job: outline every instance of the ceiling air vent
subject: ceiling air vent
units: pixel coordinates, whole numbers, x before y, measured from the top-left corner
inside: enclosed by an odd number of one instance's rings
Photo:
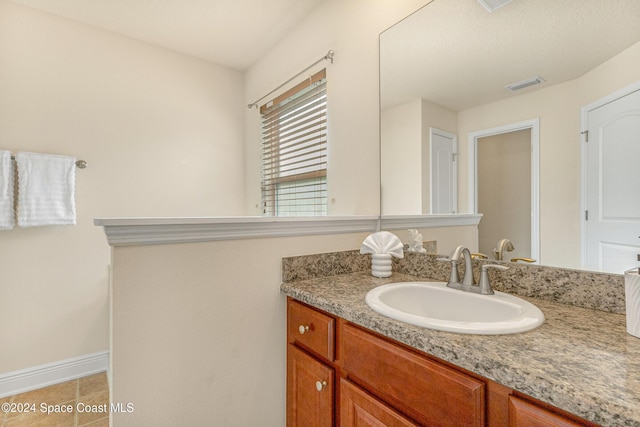
[[[479,3],[490,13],[491,13],[497,9],[511,2],[513,0],[478,0]]]
[[[512,83],[504,87],[512,91],[516,91],[533,85],[539,84],[545,81],[544,79],[538,76],[530,78],[518,82]]]

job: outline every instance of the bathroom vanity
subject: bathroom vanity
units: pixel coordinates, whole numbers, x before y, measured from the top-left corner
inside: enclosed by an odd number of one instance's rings
[[[526,396],[492,381],[456,367],[344,320],[288,298],[287,424],[291,426],[313,425],[324,426],[340,425],[351,426],[371,425],[402,426],[514,426],[549,425],[556,426],[587,426],[596,425]]]
[[[289,281],[285,271],[281,289],[287,296],[287,419],[288,425],[312,425],[465,426],[618,426],[640,425],[640,340],[626,333],[624,315],[562,304],[544,299],[524,297],[536,304],[545,314],[545,323],[532,331],[509,335],[468,335],[436,331],[399,322],[376,313],[365,304],[365,295],[370,289],[391,282],[416,280],[416,276],[397,272],[387,279],[375,278],[366,271]]]

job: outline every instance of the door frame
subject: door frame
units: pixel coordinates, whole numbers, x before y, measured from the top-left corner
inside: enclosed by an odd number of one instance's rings
[[[453,194],[451,195],[452,201],[453,213],[458,213],[458,177],[457,179],[458,171],[458,140],[457,135],[434,127],[429,127],[429,161],[433,163],[433,141],[434,135],[439,135],[451,139],[453,144],[453,153],[454,159],[452,159],[453,166],[452,164],[453,171],[452,182]],[[429,168],[430,169],[429,186],[430,197],[429,204],[429,213],[433,215],[433,208],[434,192],[433,194],[434,185],[433,172],[430,163]]]
[[[539,201],[540,157],[539,159],[540,131],[540,118],[535,118],[528,120],[504,125],[492,128],[477,131],[469,132],[468,137],[469,167],[469,183],[468,188],[469,199],[468,206],[472,207],[474,213],[478,213],[478,197],[477,174],[478,140],[485,137],[491,136],[523,130],[530,129],[531,133],[531,258],[535,259],[537,264],[541,264],[540,255],[540,222]]]
[[[587,144],[584,132],[588,129],[588,116],[590,112],[607,104],[615,101],[634,92],[640,90],[640,80],[621,89],[611,93],[581,108],[580,129],[579,137],[580,145],[580,203],[581,209],[579,213],[580,223],[580,256],[581,268],[586,268],[587,262],[587,222],[586,218],[587,204]]]

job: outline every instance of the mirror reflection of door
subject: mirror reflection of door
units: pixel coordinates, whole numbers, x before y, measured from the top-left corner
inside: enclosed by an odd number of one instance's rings
[[[478,211],[484,215],[479,225],[479,251],[493,259],[493,254],[499,240],[507,238],[513,243],[514,250],[504,254],[504,260],[515,258],[531,258],[531,128],[484,137],[477,140],[477,177]]]
[[[584,239],[585,268],[619,274],[637,265],[637,255],[640,250],[640,82],[635,88],[611,96],[584,108],[583,119],[589,135],[585,143],[586,161],[586,193]]]
[[[430,187],[424,186],[430,193],[423,195],[423,201],[430,200],[430,206],[428,210],[423,208],[423,212],[428,212],[432,214],[452,214],[457,212],[457,138],[454,134],[434,128],[430,128],[429,136],[430,150],[430,166],[428,170],[430,174]]]

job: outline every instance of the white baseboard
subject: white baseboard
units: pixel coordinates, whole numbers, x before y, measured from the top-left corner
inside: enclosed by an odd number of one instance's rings
[[[71,380],[101,372],[107,371],[109,364],[109,351],[104,351],[74,358],[64,360],[8,373],[0,374],[0,398],[6,397]]]

